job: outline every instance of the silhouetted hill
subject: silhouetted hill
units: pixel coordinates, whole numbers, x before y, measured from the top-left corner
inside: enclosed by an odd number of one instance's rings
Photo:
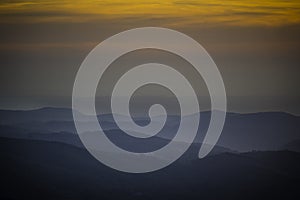
[[[64,121],[68,121],[72,120],[72,111],[71,109],[63,108],[59,108],[45,107],[47,108],[43,108],[34,110],[26,110],[22,111],[16,110],[0,110],[0,124],[9,124],[22,123],[36,121],[42,122],[55,120],[59,121],[63,120]]]
[[[282,147],[291,141],[300,139],[299,130],[300,132],[300,117],[280,112],[267,112],[263,113],[242,114],[232,113],[227,113],[226,121],[223,131],[217,145],[238,151],[243,152],[254,150],[276,150]],[[16,111],[0,110],[0,135],[8,137],[7,127],[2,130],[3,127],[8,126],[20,133],[20,131],[32,133],[51,133],[56,132],[67,133],[76,133],[71,111],[70,109],[60,108],[45,108],[41,109],[28,111]],[[180,119],[178,115],[168,116],[169,120],[163,133],[156,136],[169,140],[173,137],[177,130]],[[201,112],[200,125],[198,133],[195,142],[200,144],[203,140],[210,120],[210,112]],[[98,115],[101,125],[108,133],[115,132],[118,128],[111,114]],[[134,118],[138,124],[147,124],[150,119],[143,117]],[[122,123],[127,123],[129,118],[122,115]],[[154,122],[159,122],[162,118],[158,116],[154,118]],[[82,122],[86,126],[90,126],[89,122]],[[187,119],[191,116],[185,116]]]
[[[288,151],[268,152],[252,152],[240,154],[225,153],[190,162],[176,162],[160,171],[143,174],[129,174],[116,171],[104,166],[92,157],[86,150],[61,143],[0,138],[1,176],[1,199],[156,199],[274,199],[299,199],[300,173],[300,154]]]
[[[277,150],[281,146],[293,140],[300,139],[300,117],[292,115],[286,113],[276,112],[267,112],[265,113],[237,114],[231,117],[230,118],[230,114],[226,119],[223,131],[218,143],[222,146],[229,147],[240,151],[263,150],[261,151],[270,150]]]
[[[77,147],[84,148],[84,147],[78,135],[74,133],[64,132],[43,132],[33,131],[21,128],[17,128],[12,126],[0,126],[0,137],[18,139],[34,140],[45,141],[59,142],[72,145]],[[109,139],[113,142],[118,146],[119,146],[126,150],[136,152],[146,152],[153,151],[160,148],[169,143],[169,140],[155,136],[149,141],[145,143],[144,139],[132,139],[128,137],[123,133],[119,130],[108,130]],[[201,143],[196,143],[192,144],[193,151],[186,158],[190,160],[197,158],[197,155],[201,145]],[[210,155],[213,155],[225,152],[235,152],[228,148],[223,147],[216,145],[213,149]],[[179,142],[175,148],[181,148],[181,143]],[[87,134],[99,134],[91,132],[92,133],[84,133]]]
[[[280,148],[283,149],[291,151],[300,152],[300,138],[299,140],[295,140],[290,142],[286,144],[282,147]]]

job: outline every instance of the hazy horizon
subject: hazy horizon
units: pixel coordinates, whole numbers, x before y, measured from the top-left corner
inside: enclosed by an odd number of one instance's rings
[[[252,1],[235,1],[225,2],[216,0],[204,1],[174,1],[170,0],[162,2],[155,0],[122,2],[118,0],[106,1],[53,1],[37,1],[16,0],[12,1],[1,1],[0,6],[1,23],[0,42],[0,109],[28,109],[47,106],[62,107],[70,107],[73,83],[80,65],[86,56],[98,43],[115,34],[132,28],[148,26],[165,27],[183,32],[197,41],[207,50],[217,65],[223,78],[228,98],[228,111],[243,112],[278,111],[300,114],[299,102],[300,98],[299,88],[300,59],[299,55],[300,43],[300,4],[297,0],[280,2],[274,0]],[[159,57],[157,52],[137,52],[124,58],[119,63],[128,65],[133,64],[127,60],[139,60],[154,58],[158,61],[168,61],[172,66],[181,61],[171,55],[163,54]],[[202,80],[197,86],[199,90],[198,96],[203,96],[206,102],[208,98],[205,84]],[[178,68],[190,75],[194,73],[189,73],[185,64],[178,64]],[[108,94],[96,94],[101,97]]]

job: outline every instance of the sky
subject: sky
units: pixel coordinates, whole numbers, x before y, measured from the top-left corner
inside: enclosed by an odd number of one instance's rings
[[[72,89],[77,70],[85,57],[96,45],[110,36],[128,29],[148,26],[165,27],[183,32],[198,41],[209,53],[217,65],[223,77],[228,99],[228,107],[230,111],[239,112],[282,111],[300,115],[299,99],[300,27],[300,1],[294,0],[289,1],[267,0],[237,0],[221,1],[217,0],[195,1],[173,1],[169,0],[161,1],[156,0],[136,1],[107,0],[103,1],[91,0],[30,0],[1,0],[0,8],[0,109],[31,109],[45,106],[70,107]],[[137,59],[143,59],[146,54],[140,53]],[[200,92],[199,96],[205,98],[206,94]]]

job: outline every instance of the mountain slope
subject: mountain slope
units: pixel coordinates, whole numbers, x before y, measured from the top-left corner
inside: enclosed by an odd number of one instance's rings
[[[150,199],[249,199],[271,198],[299,199],[300,174],[299,170],[300,164],[300,154],[288,151],[270,152],[254,152],[239,154],[225,153],[190,162],[176,162],[166,168],[153,173],[139,174],[129,174],[116,171],[103,165],[92,157],[86,150],[61,143],[0,138],[0,156],[2,161],[1,166],[1,188],[0,199],[22,199],[26,198],[35,199]]]

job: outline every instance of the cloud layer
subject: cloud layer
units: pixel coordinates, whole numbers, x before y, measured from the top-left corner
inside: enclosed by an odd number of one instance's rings
[[[33,0],[29,1],[21,0],[16,0],[12,1],[1,1],[0,6],[1,20],[7,22],[24,22],[28,23],[49,22],[79,22],[94,21],[106,19],[143,18],[143,19],[164,21],[165,25],[174,25],[178,26],[196,24],[217,24],[238,25],[242,26],[249,25],[263,25],[276,26],[285,24],[294,24],[300,22],[300,2],[296,0],[287,1],[267,0],[233,0],[229,1],[215,0],[198,1],[196,0],[167,0],[163,1],[159,0],[146,0],[142,1],[134,0],[125,1],[121,0],[78,0],[74,1],[68,0]],[[171,18],[176,18],[176,20],[167,20]]]

